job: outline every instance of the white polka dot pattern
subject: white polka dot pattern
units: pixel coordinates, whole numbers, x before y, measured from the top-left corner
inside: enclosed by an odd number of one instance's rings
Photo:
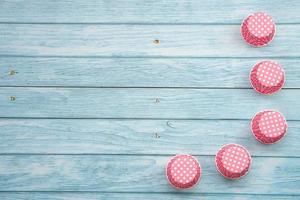
[[[274,111],[269,110],[271,111],[263,111],[255,115],[255,116],[252,120],[252,126],[251,124],[252,131],[256,139],[261,142],[266,144],[270,144],[279,141],[286,133],[287,129],[287,125],[286,121],[284,117],[281,113]]]
[[[283,69],[279,63],[272,61],[261,61],[255,65],[251,71],[250,76],[251,83],[254,89],[259,92],[265,94],[271,94],[276,92],[282,88],[284,84],[285,80],[285,74]]]
[[[264,85],[268,87],[271,87],[277,85],[282,81],[284,74],[284,73],[280,65],[276,62],[268,61],[264,61],[266,62],[261,62],[258,66],[257,72],[258,80]]]
[[[249,16],[247,25],[250,32],[252,34],[256,37],[263,38],[261,37],[265,37],[271,34],[273,31],[275,27],[275,25],[273,22],[272,18],[268,15],[265,13],[259,12]]]
[[[243,147],[239,145],[235,144],[229,144],[222,147],[219,151],[216,156],[216,166],[218,170],[224,177],[232,179],[236,178],[240,178],[242,176],[246,174],[250,167],[251,159],[250,155],[247,150]]]
[[[167,177],[171,185],[179,189],[185,189],[193,187],[197,183],[200,178],[201,174],[201,169],[199,164],[197,160],[193,157],[189,155],[177,155],[170,160],[167,166]]]
[[[268,44],[273,38],[275,34],[276,28],[274,23],[272,19],[268,14],[262,12],[259,12],[252,14],[245,19],[242,24],[241,31],[241,33],[244,39],[248,44],[256,46],[262,46]]]

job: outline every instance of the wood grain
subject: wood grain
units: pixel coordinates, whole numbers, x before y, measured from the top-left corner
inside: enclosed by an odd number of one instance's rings
[[[267,0],[245,1],[166,0],[156,1],[121,0],[109,1],[105,0],[29,1],[10,0],[0,2],[0,200],[31,199],[67,200],[80,199],[146,199],[164,199],[249,200],[276,199],[295,200],[300,198],[300,150],[299,146],[300,116],[300,70],[299,66],[300,50],[300,0],[278,0],[271,3]],[[164,167],[169,157],[177,153],[189,153],[197,156],[203,168],[203,177],[196,189],[184,192],[175,191],[167,184],[164,173]],[[246,146],[253,156],[253,165],[249,174],[241,180],[235,181],[224,180],[217,172],[214,165],[214,154],[221,145],[233,142]],[[289,128],[287,138],[275,145],[262,145],[255,140],[249,131],[249,121],[256,112],[268,108],[279,110],[287,117]],[[263,59],[272,59],[280,62],[285,69],[287,81],[284,89],[275,95],[263,96],[250,89],[248,74],[253,64]],[[263,48],[254,48],[247,45],[241,38],[239,31],[242,20],[249,14],[259,10],[269,12],[278,26],[274,42]]]
[[[276,94],[268,96],[259,94],[252,89],[184,89],[122,88],[26,88],[18,87],[16,88],[4,87],[0,89],[0,117],[67,118],[148,118],[187,119],[250,119],[259,111],[266,109],[275,109],[281,112],[290,120],[300,120],[300,103],[299,105],[300,90],[294,89],[285,89]]]
[[[26,24],[0,24],[0,32],[1,36],[0,41],[0,55],[4,55],[13,56],[17,55],[28,56],[63,56],[122,57],[202,57],[258,57],[262,58],[269,57],[299,57],[300,39],[299,35],[300,29],[300,25],[278,25],[276,37],[273,42],[263,48],[254,48],[246,44],[240,37],[240,25],[133,25],[90,25],[76,24],[72,25],[56,24],[33,24],[29,26]],[[152,42],[157,39],[161,40],[159,44]]]
[[[241,23],[242,19],[253,12],[260,11],[265,11],[271,14],[274,18],[276,22],[283,23],[300,23],[299,9],[300,3],[296,0],[290,0],[287,2],[283,0],[278,0],[270,6],[270,1],[266,0],[257,0],[253,1],[239,0],[241,1],[231,0],[224,1],[216,0],[207,1],[203,0],[182,0],[178,1],[166,0],[157,1],[153,0],[149,0],[145,3],[138,0],[116,0],[112,1],[100,0],[101,1],[93,0],[83,1],[77,0],[59,1],[43,0],[45,1],[31,0],[30,2],[26,1],[1,1],[0,6],[2,11],[0,14],[0,22],[25,23]]]
[[[279,143],[267,146],[259,143],[254,138],[250,130],[250,121],[238,120],[129,120],[94,120],[90,119],[86,120],[82,119],[73,120],[61,119],[0,119],[0,154],[18,153],[27,154],[114,154],[126,155],[127,154],[170,155],[182,153],[187,153],[195,155],[214,155],[221,146],[228,143],[235,143],[243,145],[250,151],[253,156],[278,156],[299,157],[300,153],[300,134],[300,125],[298,121],[288,121],[289,128],[287,136]]]
[[[175,189],[170,187],[165,178],[165,172],[164,168],[169,158],[165,156],[111,156],[88,155],[80,156],[81,155],[66,156],[58,155],[52,156],[9,155],[0,157],[0,191],[88,191],[111,192],[175,192]],[[221,193],[252,194],[281,194],[300,195],[300,190],[299,188],[300,180],[299,174],[300,166],[299,158],[272,158],[268,157],[260,158],[257,157],[253,158],[251,172],[244,178],[238,181],[227,180],[221,176],[215,169],[213,156],[198,156],[203,168],[203,174],[200,184],[194,189],[186,192],[193,193]]]
[[[187,199],[192,200],[220,200],[218,199],[227,200],[254,200],[252,199],[261,200],[269,199],[276,200],[298,200],[300,196],[276,195],[250,195],[228,194],[197,194],[175,193],[171,193],[167,194],[161,193],[162,194],[148,193],[112,193],[90,192],[82,192],[78,193],[70,192],[42,192],[44,193],[36,192],[0,192],[0,198],[3,200],[17,199],[20,200],[41,200],[39,199],[48,200],[88,200],[117,200],[121,199],[128,200],[181,200]]]
[[[254,58],[250,59],[234,59],[220,58],[215,59],[205,58],[195,59],[181,58],[64,58],[18,57],[4,57],[0,59],[0,86],[66,86],[89,87],[207,87],[230,88],[250,88],[249,75],[250,70],[255,63],[263,59]],[[282,65],[285,70],[286,78],[285,88],[299,88],[300,84],[300,76],[299,59],[274,59]]]

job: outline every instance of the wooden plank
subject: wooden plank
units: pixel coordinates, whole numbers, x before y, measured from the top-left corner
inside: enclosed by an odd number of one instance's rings
[[[233,88],[250,88],[249,73],[253,65],[261,59],[212,59],[206,58],[198,59],[176,58],[78,58],[63,58],[21,57],[5,57],[0,59],[0,86],[74,86],[97,87],[210,87]],[[300,76],[299,59],[275,59],[284,67],[286,74],[286,79],[285,88],[299,88],[300,84]]]
[[[252,89],[179,89],[135,88],[41,88],[3,87],[0,91],[0,117],[68,118],[134,118],[199,119],[251,119],[255,113],[264,109],[275,109],[281,111],[290,120],[300,120],[300,115],[299,111],[300,107],[299,101],[300,95],[300,90],[296,89],[285,89],[276,94],[268,96],[259,94]]]
[[[300,125],[298,121],[288,121],[289,128],[287,136],[279,144],[267,146],[261,144],[255,140],[251,133],[249,121],[229,120],[200,120],[202,121],[194,120],[189,121],[183,120],[87,120],[45,119],[0,119],[0,154],[20,153],[25,154],[133,154],[146,154],[150,155],[159,154],[169,155],[178,154],[184,152],[195,155],[214,155],[221,146],[227,143],[237,143],[247,147],[253,156],[283,156],[298,157],[300,154],[300,134]]]
[[[300,30],[300,25],[278,25],[276,37],[271,44],[263,48],[254,48],[246,44],[240,37],[240,25],[143,25],[87,25],[77,24],[73,25],[53,24],[33,24],[29,26],[26,24],[0,24],[0,55],[45,56],[92,56],[97,57],[101,56],[128,57],[147,56],[166,57],[258,57],[265,58],[266,56],[273,57],[300,57],[300,39],[299,34]],[[159,44],[152,42],[157,39],[161,40]]]
[[[86,155],[82,156],[78,155],[69,156],[57,155],[53,156],[38,155],[32,156],[28,155],[24,156],[20,155],[8,155],[0,157],[0,191],[88,191],[111,192],[174,192],[175,190],[169,186],[165,178],[165,165],[170,157],[162,156],[114,156]],[[231,181],[223,178],[215,169],[213,156],[202,156],[197,159],[199,159],[203,168],[203,175],[200,183],[195,189],[186,192],[195,193],[214,193],[259,194],[280,194],[299,195],[300,191],[299,187],[300,181],[299,173],[300,167],[300,158],[274,158],[266,157],[262,158],[254,157],[251,172],[244,178],[238,181]]]
[[[220,195],[216,194],[201,194],[171,193],[167,194],[143,193],[114,193],[82,192],[78,193],[66,192],[53,192],[49,193],[45,192],[42,193],[38,192],[4,192],[0,193],[0,198],[3,200],[29,200],[41,200],[39,199],[48,200],[88,200],[117,200],[121,199],[128,200],[159,200],[163,199],[168,200],[181,200],[185,199],[196,200],[202,199],[209,200],[220,200],[218,199],[227,200],[253,200],[254,198],[257,200],[263,200],[267,199],[274,200],[298,200],[300,196],[275,195],[250,195],[228,194],[224,194]]]
[[[237,1],[233,0],[225,1],[213,0],[209,1],[201,0],[182,0],[178,1],[166,0],[159,1],[149,0],[145,3],[137,0],[121,0],[109,1],[103,0],[99,1],[95,0],[82,1],[78,0],[58,1],[45,0],[47,1],[30,0],[32,1],[1,1],[0,6],[2,11],[0,14],[0,22],[37,23],[241,23],[241,20],[250,13],[262,10],[271,14],[274,18],[276,22],[285,23],[300,23],[299,9],[300,3],[296,0],[290,0],[287,2],[283,0],[278,0],[270,6],[269,0],[263,0],[247,1],[243,0]]]

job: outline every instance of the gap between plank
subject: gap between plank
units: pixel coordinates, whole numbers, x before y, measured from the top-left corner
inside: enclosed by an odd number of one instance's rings
[[[0,153],[0,156],[103,156],[105,157],[110,156],[108,157],[115,156],[120,156],[125,157],[129,156],[144,157],[150,156],[154,157],[158,156],[163,157],[169,157],[175,155],[173,154],[115,154],[95,153]],[[300,156],[267,156],[255,155],[251,155],[251,157],[256,158],[296,158],[296,159],[300,158]],[[192,154],[193,156],[197,156],[202,157],[200,156],[209,157],[213,157],[216,155],[214,154]]]
[[[92,117],[80,118],[72,117],[74,118],[68,117],[1,117],[0,115],[0,119],[9,119],[14,120],[18,119],[23,120],[48,120],[149,120],[147,121],[156,120],[168,120],[187,121],[249,121],[252,119],[225,118],[100,118]],[[300,121],[300,119],[290,119],[286,121],[292,121],[296,122]]]
[[[171,87],[165,86],[167,87],[161,86],[163,87],[155,86],[76,86],[72,86],[54,85],[0,85],[0,88],[64,88],[68,88],[81,89],[79,88],[88,89],[136,89],[175,89],[173,90],[180,89],[193,89],[202,90],[200,89],[207,90],[213,89],[222,90],[229,90],[227,89],[234,90],[251,90],[254,88],[248,87],[200,87],[184,86],[180,87],[180,86],[175,87]],[[282,88],[282,90],[296,90],[300,89],[300,87],[284,87],[286,88]]]
[[[225,57],[219,56],[218,57],[214,56],[103,56],[99,55],[95,56],[91,55],[92,56],[86,56],[66,55],[62,55],[64,56],[58,55],[28,55],[8,54],[0,54],[0,59],[1,57],[10,58],[18,57],[25,58],[75,58],[88,58],[109,59],[126,59],[124,58],[131,59],[300,59],[300,57],[298,56],[259,56],[247,57],[229,56]]]
[[[188,25],[193,25],[191,26],[197,25],[218,26],[224,26],[229,25],[227,26],[234,25],[241,25],[242,21],[242,19],[240,23],[236,22],[224,22],[226,23],[218,22],[198,22],[200,23],[194,22],[191,23],[187,22],[175,23],[159,22],[155,23],[147,22],[100,22],[23,22],[5,21],[1,21],[0,24],[16,25],[20,24],[23,25],[105,25],[109,26],[128,25],[135,25],[140,26],[138,25],[147,26],[156,25],[167,26]],[[276,25],[299,25],[300,23],[300,22],[277,22]]]
[[[0,88],[76,88],[74,89],[79,88],[78,89],[82,88],[87,89],[91,88],[91,89],[95,88],[104,89],[175,89],[173,90],[180,89],[191,89],[208,90],[212,89],[223,90],[251,90],[254,88],[250,87],[200,87],[184,86],[180,87],[180,86],[175,87],[171,87],[167,86],[166,87],[162,86],[163,87],[155,86],[76,86],[72,86],[54,85],[0,85]],[[284,90],[295,90],[300,89],[300,87],[285,87],[281,89]]]
[[[179,191],[169,192],[145,192],[127,191],[129,192],[117,191],[113,192],[109,191],[92,191],[78,190],[74,191],[70,190],[56,191],[50,191],[52,190],[46,191],[24,191],[20,190],[18,191],[14,190],[10,191],[6,191],[2,190],[4,191],[0,191],[0,193],[10,193],[14,192],[25,193],[94,193],[113,194],[178,194],[193,195],[197,195],[201,194],[206,195],[247,195],[260,196],[258,195],[265,196],[300,196],[300,195],[296,194],[277,194],[257,193],[218,193],[192,192],[186,191],[183,193]]]
[[[181,118],[104,118],[88,117],[84,118],[80,117],[81,118],[71,117],[73,118],[69,117],[1,117],[0,115],[0,119],[8,119],[14,120],[18,119],[23,120],[146,120],[150,121],[159,120],[168,120],[187,121],[248,121],[252,119],[237,119],[231,118],[233,119],[225,118]],[[290,119],[286,121],[296,121],[294,122],[300,121],[300,119],[298,120],[294,119]]]

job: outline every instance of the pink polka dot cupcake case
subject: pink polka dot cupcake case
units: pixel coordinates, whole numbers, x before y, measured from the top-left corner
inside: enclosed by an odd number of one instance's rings
[[[197,185],[200,180],[202,172],[201,167],[199,163],[196,158],[190,155],[186,154],[181,154],[175,156],[171,158],[167,164],[166,169],[166,176],[170,185],[176,189],[182,190],[187,189],[191,189]]]
[[[276,31],[276,27],[274,22],[273,21],[271,16],[264,12],[255,12],[257,13],[250,14],[243,22],[241,26],[241,34],[245,41],[250,45],[257,47],[265,46],[266,45],[272,41],[275,35]]]
[[[218,172],[223,176],[228,179],[238,179],[246,175],[250,169],[251,163],[251,156],[247,149],[244,147],[240,145],[236,144],[226,144],[220,148],[215,157],[215,164]]]
[[[287,123],[285,118],[280,112],[272,110],[265,110],[258,113],[252,118],[251,123],[251,130],[255,138],[260,142],[264,144],[272,144],[278,142],[283,139],[287,132]]]
[[[284,86],[285,80],[285,74],[284,70],[281,65],[277,62],[269,60],[265,60],[259,62],[254,65],[250,73],[250,77],[249,77],[252,87],[258,92],[262,94],[272,94],[277,92]]]

